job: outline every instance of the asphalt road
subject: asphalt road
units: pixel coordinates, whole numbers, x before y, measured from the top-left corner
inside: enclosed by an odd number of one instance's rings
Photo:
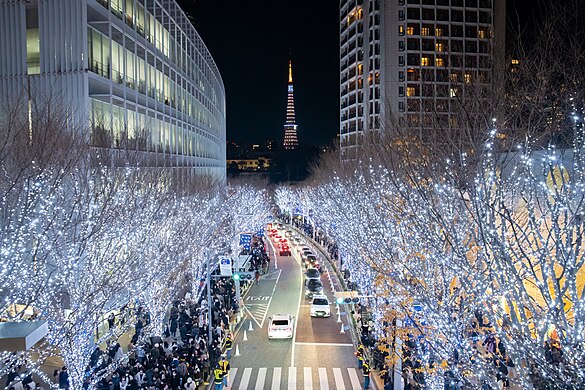
[[[293,248],[293,256],[277,256],[272,251],[272,246],[268,244],[271,258],[270,271],[260,279],[259,284],[252,287],[244,300],[246,318],[235,339],[233,355],[230,361],[232,369],[229,378],[230,388],[243,390],[252,389],[347,389],[357,390],[363,388],[363,378],[354,355],[354,350],[349,331],[340,334],[342,324],[337,322],[336,305],[331,306],[331,318],[310,318],[310,300],[304,298],[303,275],[304,270],[300,264],[300,255]],[[268,340],[267,329],[270,316],[277,313],[286,313],[295,316],[295,333],[292,340]],[[327,271],[321,277],[330,300],[334,302],[333,295]],[[341,304],[339,317],[347,331],[347,316]],[[331,276],[335,288],[337,286],[333,271]],[[235,356],[236,349],[240,351],[240,356]]]

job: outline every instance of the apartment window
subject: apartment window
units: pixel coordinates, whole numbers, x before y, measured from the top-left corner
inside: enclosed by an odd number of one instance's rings
[[[421,66],[429,66],[429,64],[430,62],[428,57],[421,57]]]
[[[405,108],[404,110],[404,103],[405,102],[401,101],[399,103],[399,110],[400,112],[404,112]]]
[[[404,10],[399,10],[398,13],[398,17],[400,21],[403,21],[404,19]]]
[[[398,74],[399,72],[399,81],[403,81],[405,80],[405,76],[403,71],[399,71]]]
[[[406,89],[406,93],[408,97],[411,97],[416,96],[416,88],[413,86],[408,86]]]
[[[487,38],[486,37],[486,33],[484,29],[479,29],[478,32],[478,38],[483,39]]]
[[[449,95],[451,98],[456,97],[458,93],[458,89],[456,88],[450,88]]]
[[[443,29],[441,28],[436,28],[435,31],[435,35],[438,37],[443,36]]]
[[[435,60],[435,66],[439,67],[443,67],[444,66],[444,62],[443,58],[437,57]]]
[[[404,88],[403,86],[399,86],[399,96],[402,97],[404,96],[405,92]]]
[[[363,73],[363,64],[359,63],[361,64],[358,64],[357,69],[357,73],[358,75],[362,75]]]
[[[399,25],[399,35],[403,36],[405,34],[404,27],[403,25]]]
[[[458,79],[458,75],[455,73],[451,73],[449,77],[451,82],[453,83],[457,83]]]
[[[399,56],[399,66],[404,66],[404,56]]]
[[[400,41],[398,42],[399,44],[399,49],[400,51],[404,51],[405,49],[404,41]]]
[[[362,19],[363,17],[363,12],[362,8],[359,8],[357,12],[357,19]]]
[[[423,27],[421,30],[421,34],[422,36],[426,36],[430,35],[430,28],[426,27]]]
[[[414,35],[414,27],[412,26],[408,26],[407,29],[407,35]]]
[[[26,36],[27,74],[40,74],[40,40],[38,24],[38,8],[35,6],[26,9]]]
[[[470,84],[472,80],[472,77],[470,73],[465,73],[464,75],[464,79],[465,83]]]
[[[435,46],[437,52],[443,52],[444,50],[444,43],[440,42],[437,42]]]

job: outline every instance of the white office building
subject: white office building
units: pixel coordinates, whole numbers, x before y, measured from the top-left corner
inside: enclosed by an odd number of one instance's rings
[[[489,84],[491,80],[492,58],[504,52],[506,0],[340,0],[340,145],[343,159],[357,158],[357,148],[364,133],[371,130],[383,130],[388,117],[397,118],[416,135],[426,137],[432,131],[442,128],[455,128],[459,126],[453,109],[456,101],[465,94],[466,85]]]
[[[196,30],[174,0],[0,0],[0,93],[3,98],[13,99],[24,94],[32,99],[36,96],[57,96],[80,120],[86,120],[91,129],[89,141],[96,150],[121,151],[133,150],[142,155],[141,165],[188,169],[197,175],[209,175],[225,182],[226,139],[225,89],[217,66]]]

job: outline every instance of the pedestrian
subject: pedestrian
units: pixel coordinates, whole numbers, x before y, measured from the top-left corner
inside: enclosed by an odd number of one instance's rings
[[[225,355],[223,355],[219,363],[220,368],[223,370],[223,382],[224,386],[228,387],[229,373],[230,369],[230,365]]]
[[[364,386],[363,388],[364,390],[369,389],[370,381],[370,374],[371,370],[369,365],[369,361],[367,360],[366,359],[363,363],[362,368],[362,372],[364,379]]]
[[[197,387],[195,383],[191,377],[189,377],[186,382],[184,386],[185,389],[188,390],[195,390]]]
[[[107,320],[108,324],[108,328],[111,330],[114,326],[115,321],[115,317],[113,313],[110,313]]]
[[[232,335],[228,333],[225,340],[226,355],[228,359],[231,357],[231,353],[233,345],[233,341],[231,336]]]
[[[60,373],[59,374],[59,388],[62,389],[69,389],[69,377],[66,366],[63,366]]]
[[[356,358],[357,356],[358,364],[358,369],[361,369],[363,365],[364,359],[364,347],[361,343],[358,347],[357,351],[355,354]]]
[[[224,375],[223,371],[218,364],[215,369],[213,371],[214,378],[215,390],[222,390],[223,386],[223,379]]]

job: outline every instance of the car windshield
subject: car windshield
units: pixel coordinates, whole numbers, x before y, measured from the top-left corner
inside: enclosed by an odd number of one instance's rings
[[[318,270],[316,269],[310,269],[306,271],[306,275],[309,277],[315,277],[320,275]]]
[[[312,261],[316,261],[317,260],[315,256],[311,254],[307,256],[307,259]]]
[[[288,320],[274,320],[272,323],[273,325],[278,326],[287,326],[289,324]]]
[[[310,288],[318,288],[322,287],[322,284],[319,280],[315,279],[310,279],[307,285]]]
[[[327,300],[323,298],[317,298],[313,300],[313,304],[316,305],[327,305],[329,304],[328,300]]]

